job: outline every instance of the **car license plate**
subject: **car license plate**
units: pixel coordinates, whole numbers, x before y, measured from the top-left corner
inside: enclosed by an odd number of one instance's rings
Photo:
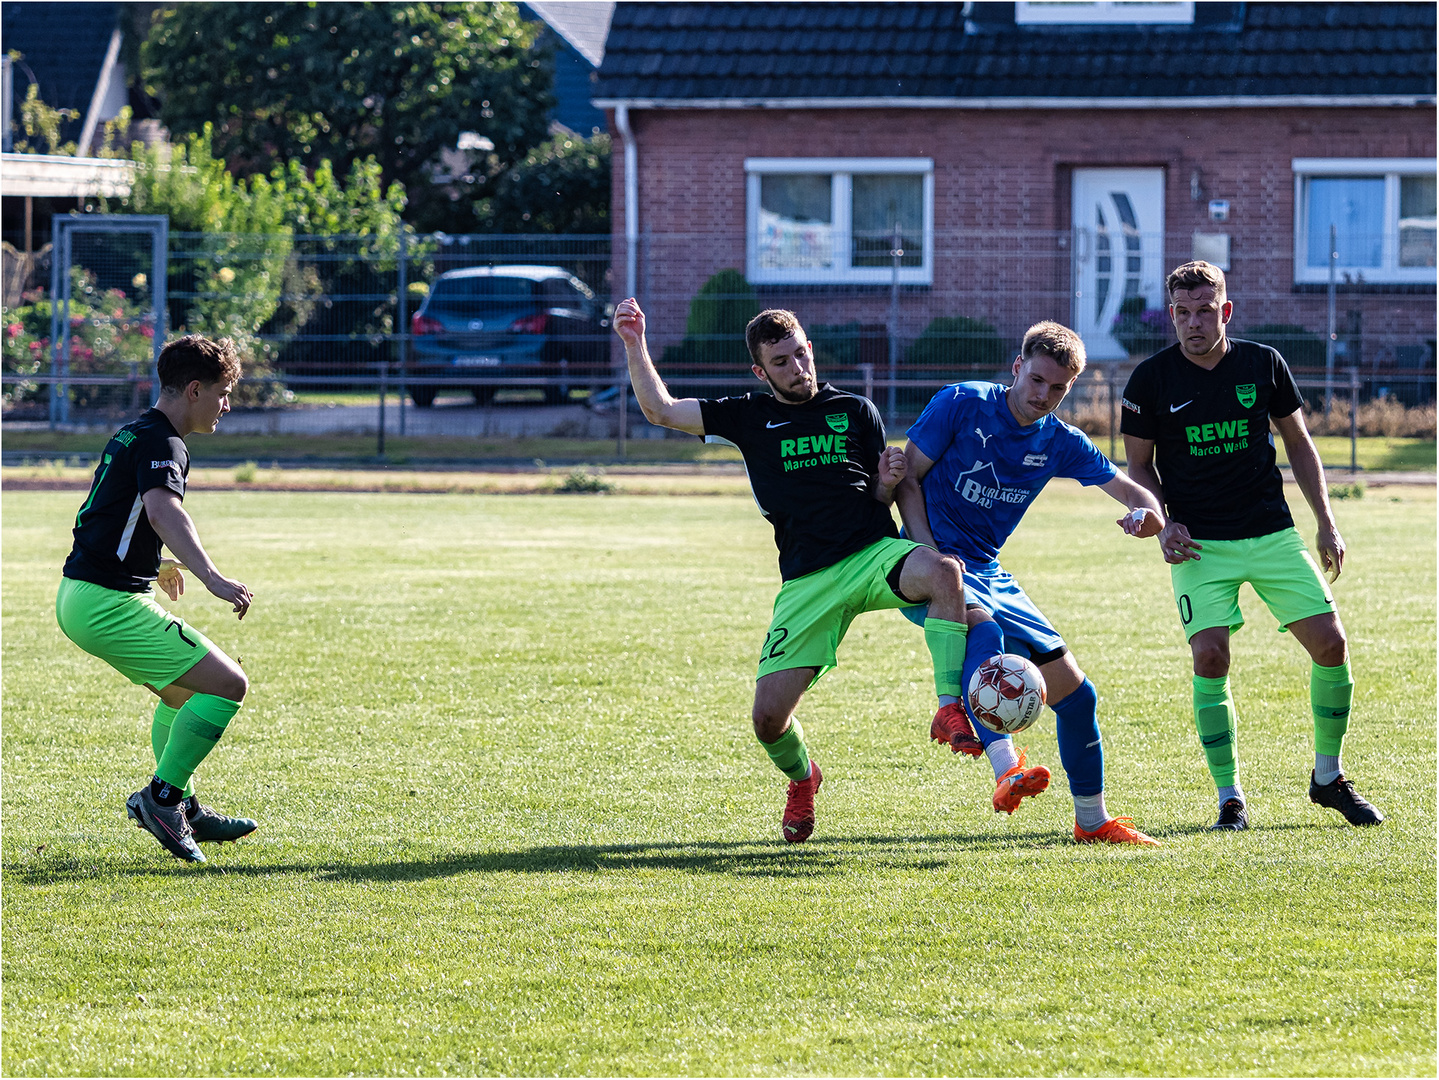
[[[455,365],[465,367],[496,367],[500,365],[500,358],[495,356],[479,355],[459,355],[454,358]]]

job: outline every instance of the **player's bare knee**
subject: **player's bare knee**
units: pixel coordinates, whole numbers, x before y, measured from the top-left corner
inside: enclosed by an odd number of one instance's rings
[[[1338,667],[1347,662],[1347,643],[1343,633],[1339,633],[1315,644],[1310,651],[1313,662],[1317,665],[1323,667]]]
[[[244,671],[236,665],[230,665],[217,675],[215,688],[212,692],[217,696],[233,701],[239,702],[243,700],[248,690],[248,679]]]
[[[753,727],[757,738],[763,743],[773,743],[782,737],[789,723],[789,714],[781,715],[756,703],[752,716]]]
[[[1230,654],[1227,645],[1207,644],[1193,647],[1194,673],[1200,677],[1211,678],[1222,678],[1228,676],[1230,665]]]

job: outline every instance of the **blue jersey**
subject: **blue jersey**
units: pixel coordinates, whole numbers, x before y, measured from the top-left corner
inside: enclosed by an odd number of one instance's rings
[[[1008,407],[1003,384],[967,381],[940,389],[907,433],[909,440],[934,463],[922,482],[930,527],[939,550],[960,556],[973,571],[997,562],[999,550],[1019,524],[1023,514],[1051,478],[1061,475],[1087,485],[1107,484],[1118,471],[1083,432],[1050,414],[1027,426],[1020,425]]]

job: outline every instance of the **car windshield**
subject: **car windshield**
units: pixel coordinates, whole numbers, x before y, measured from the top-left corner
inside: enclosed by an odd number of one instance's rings
[[[534,295],[535,283],[528,279],[507,277],[476,276],[439,279],[434,283],[430,301],[431,307],[469,307],[478,304],[486,306],[505,305],[529,301]]]

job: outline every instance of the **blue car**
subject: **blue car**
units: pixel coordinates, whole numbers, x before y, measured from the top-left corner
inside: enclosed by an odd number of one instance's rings
[[[443,273],[434,280],[427,296],[412,318],[406,377],[414,404],[428,408],[440,390],[455,386],[471,391],[478,403],[486,403],[506,385],[535,387],[536,381],[509,383],[505,380],[549,380],[542,387],[547,404],[566,402],[572,389],[611,380],[609,321],[593,292],[575,276],[556,266],[515,265],[467,268]]]

